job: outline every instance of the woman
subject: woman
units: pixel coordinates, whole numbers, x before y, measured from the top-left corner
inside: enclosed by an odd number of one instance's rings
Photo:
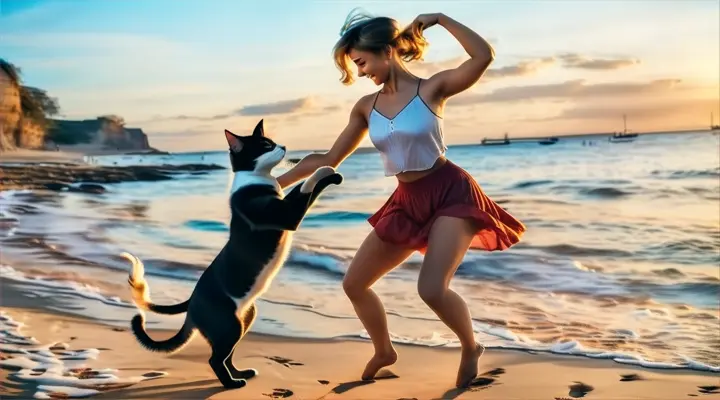
[[[396,362],[397,354],[390,340],[384,308],[379,298],[369,287],[416,251],[425,254],[417,285],[420,297],[458,337],[462,346],[461,359],[456,381],[458,387],[468,386],[478,373],[478,360],[485,349],[475,341],[469,310],[463,299],[447,286],[468,248],[490,251],[505,250],[519,241],[526,227],[485,195],[473,177],[445,157],[446,147],[443,136],[443,107],[448,98],[469,88],[478,81],[494,58],[493,50],[484,39],[467,27],[443,14],[422,14],[406,30],[400,31],[395,20],[384,17],[370,17],[351,14],[334,49],[335,62],[342,74],[342,82],[349,86],[353,81],[348,59],[356,65],[359,77],[367,77],[383,89],[360,98],[352,109],[347,125],[328,152],[308,155],[277,180],[283,188],[308,176],[320,166],[337,166],[355,150],[367,133],[381,154],[386,176],[395,176],[399,185],[384,205],[368,221],[374,228],[360,246],[349,267],[342,285],[374,345],[375,353],[366,366],[361,379],[372,379],[379,370]],[[404,62],[421,59],[427,44],[421,31],[439,24],[458,40],[471,58],[458,67],[442,71],[427,79],[418,78],[405,69]]]

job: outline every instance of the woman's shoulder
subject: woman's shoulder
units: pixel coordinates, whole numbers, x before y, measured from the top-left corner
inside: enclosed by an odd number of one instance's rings
[[[366,95],[361,96],[355,103],[352,108],[353,112],[360,112],[363,116],[367,117],[370,113],[372,109],[376,95],[376,93],[371,93]]]

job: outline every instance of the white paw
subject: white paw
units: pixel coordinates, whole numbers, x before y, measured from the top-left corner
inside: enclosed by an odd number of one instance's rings
[[[329,166],[325,166],[317,169],[302,185],[300,191],[303,193],[309,193],[313,191],[317,183],[322,179],[335,173],[335,169]]]
[[[333,174],[336,172],[334,168],[330,166],[324,166],[320,168],[319,168],[313,173],[312,177],[317,177],[317,180],[324,178]]]

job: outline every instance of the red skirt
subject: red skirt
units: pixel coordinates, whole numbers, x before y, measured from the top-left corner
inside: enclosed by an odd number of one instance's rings
[[[487,196],[473,177],[462,168],[447,160],[445,164],[428,175],[411,182],[399,182],[398,186],[384,205],[373,215],[368,220],[380,239],[393,244],[414,249],[424,254],[427,248],[429,232],[434,222],[438,217],[447,216],[473,220],[478,228],[470,246],[471,249],[490,251],[505,250],[518,243],[526,228],[524,224],[515,218]]]

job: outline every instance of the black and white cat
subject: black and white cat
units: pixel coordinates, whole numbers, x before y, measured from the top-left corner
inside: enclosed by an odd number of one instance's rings
[[[252,324],[256,316],[255,300],[264,293],[285,261],[291,247],[292,235],[322,191],[332,184],[339,185],[344,178],[331,167],[319,168],[311,177],[295,186],[285,197],[277,181],[270,171],[284,159],[286,148],[265,137],[262,119],[250,136],[237,136],[226,129],[225,134],[229,146],[231,166],[234,174],[230,195],[231,218],[228,241],[199,279],[189,299],[176,305],[160,305],[152,303],[148,284],[144,278],[144,265],[138,258],[128,253],[122,254],[132,262],[132,269],[128,281],[132,289],[133,300],[140,311],[131,321],[132,331],[141,345],[152,351],[171,353],[179,351],[189,342],[197,331],[206,338],[213,351],[208,363],[225,388],[239,388],[246,385],[246,380],[259,374],[255,369],[238,370],[233,364],[232,359],[235,348]],[[184,324],[175,335],[164,341],[155,341],[146,332],[143,310],[170,315],[187,312]]]

